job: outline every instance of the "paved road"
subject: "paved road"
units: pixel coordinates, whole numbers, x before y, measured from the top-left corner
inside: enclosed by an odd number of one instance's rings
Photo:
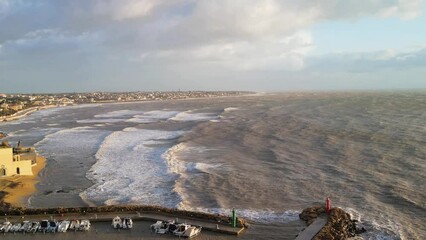
[[[327,222],[327,216],[323,215],[321,215],[310,225],[302,232],[297,236],[296,240],[309,240],[313,239],[318,232],[324,227]]]

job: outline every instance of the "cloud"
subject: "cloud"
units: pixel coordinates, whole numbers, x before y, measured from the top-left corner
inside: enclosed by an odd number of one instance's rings
[[[16,60],[27,63],[36,57],[42,55],[57,56],[50,59],[61,59],[51,64],[60,64],[65,72],[67,67],[73,65],[68,62],[81,58],[87,59],[89,55],[96,59],[90,62],[96,70],[105,66],[109,67],[108,71],[116,70],[116,75],[132,72],[137,77],[142,70],[163,77],[165,72],[206,75],[222,71],[221,76],[245,73],[249,76],[260,76],[267,71],[278,72],[316,71],[321,67],[329,70],[329,64],[339,66],[341,70],[358,71],[373,69],[373,66],[384,68],[398,63],[404,67],[422,60],[422,52],[401,53],[396,50],[370,53],[346,53],[316,57],[310,57],[311,50],[315,47],[315,41],[309,29],[316,24],[329,21],[355,21],[364,17],[413,19],[421,14],[421,0],[324,0],[320,1],[304,0],[122,0],[70,0],[66,1],[48,0],[0,0],[0,61]],[[44,66],[47,73],[51,66]],[[49,76],[40,74],[40,78]]]
[[[426,47],[420,47],[416,49],[398,51],[393,49],[390,49],[372,52],[357,52],[335,53],[317,57],[311,57],[307,65],[307,71],[318,72],[325,72],[330,71],[360,73],[367,73],[392,70],[393,71],[399,71],[411,68],[418,68],[426,65]]]
[[[421,13],[421,8],[418,6],[421,6],[421,0],[398,0],[397,4],[391,5],[380,10],[378,13],[379,16],[386,18],[386,17],[397,16],[403,19],[412,19],[420,15]]]
[[[12,59],[15,57],[23,56],[27,58],[31,58],[37,55],[49,55],[58,51],[61,53],[68,51],[78,51],[82,50],[83,46],[88,46],[96,40],[97,36],[90,33],[82,33],[78,35],[71,34],[57,29],[41,29],[26,33],[25,35],[18,39],[7,41],[0,45],[3,49],[0,52],[0,59],[5,58]]]

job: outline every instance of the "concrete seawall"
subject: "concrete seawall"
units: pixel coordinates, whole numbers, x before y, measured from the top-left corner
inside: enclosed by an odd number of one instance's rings
[[[151,222],[173,220],[179,223],[185,223],[198,226],[202,226],[202,230],[209,231],[229,235],[239,235],[245,230],[244,226],[234,228],[230,226],[230,224],[219,222],[216,223],[205,219],[178,216],[170,214],[164,214],[156,212],[146,212],[142,213],[138,212],[110,212],[106,213],[101,212],[97,213],[86,213],[80,214],[76,213],[58,214],[52,214],[22,215],[24,216],[10,215],[12,216],[6,215],[5,217],[11,222],[21,222],[25,220],[35,220],[39,221],[45,219],[54,219],[58,220],[73,219],[88,219],[92,222],[103,222],[110,223],[115,216],[124,217],[130,217],[134,221],[142,221]]]
[[[115,206],[82,207],[72,208],[26,208],[13,206],[9,204],[4,204],[0,210],[0,214],[13,220],[22,221],[22,218],[38,220],[54,218],[58,220],[69,219],[88,219],[92,221],[111,221],[114,216],[126,217],[130,217],[136,221],[141,221],[174,220],[181,223],[184,222],[193,225],[198,225],[203,227],[203,229],[229,235],[238,235],[243,232],[247,225],[245,219],[238,219],[236,228],[231,227],[231,217],[223,215],[166,208],[158,206],[141,205]]]

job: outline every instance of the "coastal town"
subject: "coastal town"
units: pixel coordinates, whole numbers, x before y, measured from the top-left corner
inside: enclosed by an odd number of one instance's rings
[[[25,238],[27,233],[33,236],[54,239],[67,239],[65,234],[49,234],[71,232],[72,237],[81,236],[92,239],[133,239],[137,238],[150,239],[181,237],[204,239],[233,239],[238,236],[242,239],[253,239],[254,230],[248,231],[251,222],[244,219],[243,210],[233,208],[231,212],[218,213],[200,212],[174,208],[169,208],[153,205],[110,205],[102,206],[58,207],[42,208],[27,207],[31,196],[40,192],[36,185],[40,182],[41,171],[45,168],[46,163],[53,160],[39,155],[34,147],[28,147],[21,145],[21,141],[9,143],[9,133],[0,131],[0,193],[0,214],[5,216],[4,222],[0,224],[0,232],[5,238],[16,239]],[[148,93],[137,92],[131,93],[43,94],[39,95],[31,94],[1,94],[0,98],[4,121],[50,107],[80,104],[119,102],[152,101],[235,96],[250,94],[250,92],[158,92]],[[337,207],[332,208],[328,197],[325,205],[319,204],[304,209],[299,215],[300,220],[294,220],[284,227],[285,233],[282,239],[349,239],[367,231],[362,224],[357,224],[357,220],[351,218],[350,214]],[[55,194],[61,194],[63,189],[55,190]],[[5,125],[13,124],[1,122]],[[41,194],[51,194],[46,192]]]
[[[79,93],[38,94],[0,94],[0,120],[5,121],[12,120],[16,117],[28,114],[34,111],[50,107],[80,104],[98,103],[121,102],[146,101],[175,100],[181,99],[204,98],[234,96],[246,94],[250,94],[252,92],[238,91],[175,91],[165,92],[156,91],[152,92],[101,92]]]

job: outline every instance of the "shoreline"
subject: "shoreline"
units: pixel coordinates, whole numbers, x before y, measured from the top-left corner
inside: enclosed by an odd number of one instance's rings
[[[104,104],[124,104],[152,102],[169,101],[184,101],[202,99],[226,98],[231,97],[255,96],[257,96],[260,94],[258,93],[249,93],[251,94],[246,94],[226,96],[205,97],[193,98],[168,99],[160,100],[145,100],[123,101],[101,101],[89,103],[74,104],[66,105],[48,105],[40,107],[33,107],[19,111],[13,115],[1,117],[0,122],[8,122],[21,119],[22,118],[32,114],[32,113],[43,110],[52,108],[67,107],[73,107],[81,105]]]
[[[26,116],[30,115],[35,112],[51,108],[58,107],[60,107],[56,105],[45,105],[47,106],[37,107],[33,107],[29,108],[19,111],[12,115],[2,117],[1,120],[1,121],[6,122],[17,120],[18,120]]]
[[[37,155],[37,161],[36,165],[32,166],[33,176],[14,176],[0,179],[3,182],[2,187],[2,195],[0,201],[6,204],[10,204],[11,206],[22,207],[26,207],[28,204],[28,200],[33,194],[37,192],[36,184],[40,181],[39,174],[44,168],[46,164],[46,160],[44,157]]]

